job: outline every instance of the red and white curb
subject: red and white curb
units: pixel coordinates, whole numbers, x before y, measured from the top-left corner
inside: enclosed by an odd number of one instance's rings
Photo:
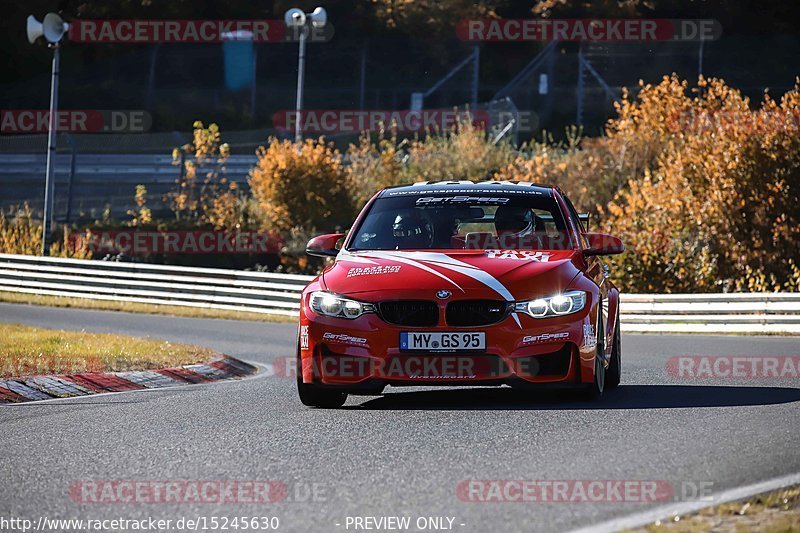
[[[83,396],[109,392],[116,392],[162,388],[180,385],[204,383],[243,377],[256,373],[259,369],[252,365],[231,357],[225,356],[203,363],[155,370],[35,376],[0,379],[0,404]]]

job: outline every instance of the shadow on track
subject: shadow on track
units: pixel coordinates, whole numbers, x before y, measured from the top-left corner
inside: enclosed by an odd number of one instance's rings
[[[448,389],[390,393],[343,409],[440,410],[548,410],[625,409],[657,409],[749,406],[779,404],[800,401],[800,388],[778,387],[768,387],[660,385],[622,385],[618,388],[605,392],[601,400],[594,402],[581,401],[572,391],[528,391],[499,388]]]

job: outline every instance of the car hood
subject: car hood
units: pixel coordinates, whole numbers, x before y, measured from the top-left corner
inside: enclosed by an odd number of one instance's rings
[[[340,252],[334,264],[323,272],[322,283],[330,291],[344,295],[356,295],[368,301],[387,298],[431,298],[440,290],[450,291],[454,297],[502,298],[509,301],[533,298],[564,290],[580,271],[577,265],[580,255],[572,250],[547,251],[487,250],[432,250],[428,251],[386,251]]]

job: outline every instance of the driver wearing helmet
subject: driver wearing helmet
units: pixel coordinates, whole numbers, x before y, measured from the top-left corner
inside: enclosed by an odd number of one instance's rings
[[[433,229],[429,220],[421,215],[416,209],[410,209],[399,212],[395,217],[392,224],[392,231],[396,245],[396,249],[404,249],[427,248],[431,246],[433,239]]]
[[[527,249],[534,248],[538,240],[536,233],[536,224],[538,221],[530,208],[514,206],[503,205],[497,208],[494,217],[494,222],[497,236],[501,249]]]

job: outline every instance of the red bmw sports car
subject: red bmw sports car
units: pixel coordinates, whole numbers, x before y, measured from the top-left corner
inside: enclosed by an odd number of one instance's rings
[[[297,386],[302,404],[320,407],[341,407],[349,394],[380,394],[385,386],[476,385],[509,385],[513,387],[565,386],[579,388],[595,399],[620,382],[619,292],[610,279],[600,256],[621,253],[625,248],[618,238],[589,231],[565,194],[557,188],[522,182],[481,181],[420,182],[381,190],[364,207],[348,235],[333,234],[316,237],[306,246],[309,255],[335,257],[335,262],[305,288],[302,294],[298,338]]]

